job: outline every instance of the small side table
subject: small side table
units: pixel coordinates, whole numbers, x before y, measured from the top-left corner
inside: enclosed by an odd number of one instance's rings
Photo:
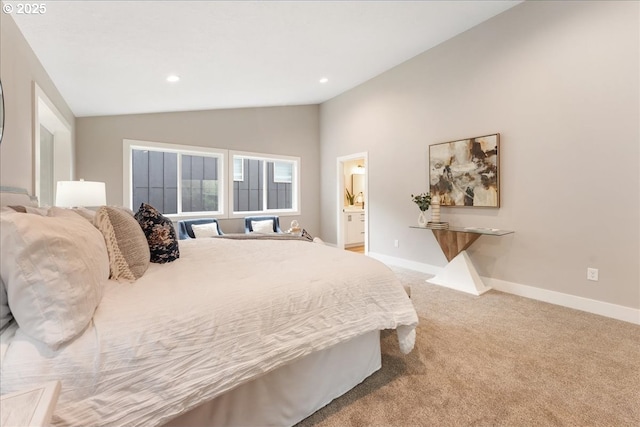
[[[40,386],[18,392],[10,393],[0,396],[0,427],[45,427],[50,425],[52,415],[59,396],[60,386],[60,381],[47,382]]]
[[[482,282],[466,251],[481,235],[502,236],[514,233],[514,231],[488,228],[468,227],[450,227],[446,229],[431,229],[447,259],[448,263],[440,273],[427,281],[431,283],[476,295],[481,295],[492,288]],[[414,228],[426,230],[430,228],[412,226],[409,228]]]

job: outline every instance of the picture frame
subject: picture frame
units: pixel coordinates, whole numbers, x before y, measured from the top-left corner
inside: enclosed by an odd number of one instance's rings
[[[487,135],[435,144],[429,146],[429,187],[432,198],[438,197],[442,207],[477,207],[500,208],[500,133]]]

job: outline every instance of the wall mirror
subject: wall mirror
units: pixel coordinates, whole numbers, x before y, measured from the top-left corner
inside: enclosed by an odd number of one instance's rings
[[[1,144],[3,138],[4,118],[4,102],[2,86],[2,82],[0,80],[0,142]]]
[[[362,205],[365,187],[364,180],[365,182],[365,175],[361,174],[352,174],[352,187],[353,193],[356,198],[357,205]]]

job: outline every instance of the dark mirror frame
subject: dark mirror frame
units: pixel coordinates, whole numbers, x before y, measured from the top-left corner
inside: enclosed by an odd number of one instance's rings
[[[2,83],[0,80],[0,142],[1,144],[3,138],[4,122],[5,113],[4,112],[4,99],[2,87]]]

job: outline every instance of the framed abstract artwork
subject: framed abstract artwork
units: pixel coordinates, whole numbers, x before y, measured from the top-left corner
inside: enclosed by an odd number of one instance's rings
[[[429,149],[429,174],[431,195],[439,197],[441,206],[462,207],[491,207],[495,208],[500,206],[500,196],[499,185],[500,181],[499,142],[499,133],[431,145]]]

